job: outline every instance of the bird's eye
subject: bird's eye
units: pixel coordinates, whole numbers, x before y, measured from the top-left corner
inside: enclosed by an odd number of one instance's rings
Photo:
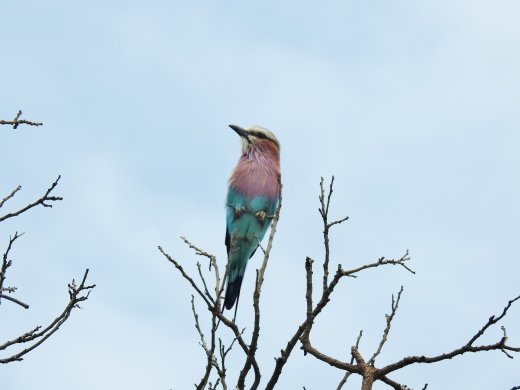
[[[264,133],[258,132],[252,132],[251,135],[255,136],[255,137],[263,139],[267,139],[267,137]]]

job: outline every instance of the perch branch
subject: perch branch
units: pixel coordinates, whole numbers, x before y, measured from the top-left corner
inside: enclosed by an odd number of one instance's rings
[[[159,251],[165,256],[168,261],[174,265],[176,269],[180,272],[182,276],[192,287],[204,301],[209,312],[220,321],[229,328],[230,328],[233,333],[236,340],[246,355],[249,355],[249,347],[242,338],[243,331],[239,330],[236,324],[221,313],[219,299],[215,299],[215,304],[210,301],[202,290],[186,272],[179,262],[166,253],[161,246],[158,246]],[[219,282],[220,278],[218,272],[218,268],[216,262],[213,264],[216,274],[216,293],[218,298],[219,298],[222,291],[222,287],[219,288]],[[254,374],[259,376],[260,370],[256,360],[253,363]],[[194,245],[192,249],[199,250]],[[204,251],[200,251],[201,254]],[[211,261],[211,254],[210,259]]]
[[[246,361],[242,370],[240,373],[237,385],[239,389],[243,389],[245,385],[245,379],[254,361],[256,360],[255,355],[257,349],[260,330],[260,301],[261,289],[264,281],[264,277],[273,243],[276,230],[280,215],[280,211],[282,206],[282,184],[279,177],[279,185],[278,204],[272,222],[267,246],[264,251],[264,258],[260,270],[257,270],[255,288],[253,296],[254,316],[254,324],[252,336]],[[253,390],[257,389],[260,383],[260,375],[255,373],[255,379],[251,388]]]

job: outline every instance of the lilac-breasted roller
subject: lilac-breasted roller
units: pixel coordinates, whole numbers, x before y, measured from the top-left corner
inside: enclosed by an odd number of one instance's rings
[[[276,136],[270,131],[262,127],[254,126],[245,129],[235,125],[229,125],[241,138],[242,148],[242,154],[229,180],[229,186],[226,205],[226,235],[225,240],[228,256],[228,270],[227,285],[224,306],[229,311],[237,301],[237,307],[242,282],[248,260],[252,257],[264,236],[271,222],[271,217],[274,213],[277,206],[280,186],[280,147]]]

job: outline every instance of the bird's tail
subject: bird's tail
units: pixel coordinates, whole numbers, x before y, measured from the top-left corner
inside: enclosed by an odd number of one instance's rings
[[[243,278],[243,275],[237,274],[232,282],[230,277],[228,280],[224,302],[224,306],[228,311],[233,307],[239,296],[242,282]]]

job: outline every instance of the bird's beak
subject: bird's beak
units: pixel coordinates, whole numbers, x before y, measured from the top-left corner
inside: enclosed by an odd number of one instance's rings
[[[235,131],[238,135],[244,138],[248,141],[250,141],[249,137],[249,133],[244,129],[236,125],[229,125],[229,127]]]

